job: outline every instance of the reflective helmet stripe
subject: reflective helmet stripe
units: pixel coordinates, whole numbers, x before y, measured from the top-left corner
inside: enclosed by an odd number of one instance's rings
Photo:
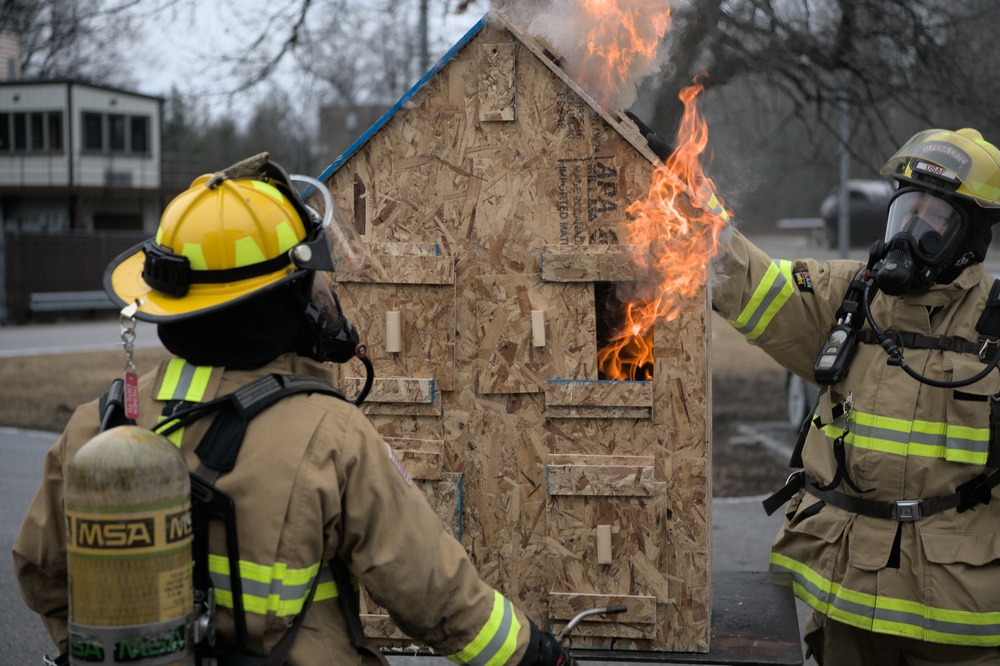
[[[449,660],[461,664],[470,664],[474,666],[493,666],[506,663],[517,648],[517,637],[521,627],[510,601],[494,590],[494,606],[489,618],[474,640],[460,652],[446,656]]]
[[[873,632],[897,635],[943,644],[976,646],[1000,646],[1000,612],[973,612],[939,608],[914,601],[864,593],[836,584],[804,564],[784,555],[772,552],[770,559],[772,570],[789,572],[792,576],[794,593],[812,608],[839,622]]]
[[[791,262],[786,260],[773,261],[757,286],[751,298],[737,319],[728,322],[749,340],[754,340],[760,336],[793,293],[793,282],[791,274]]]
[[[254,238],[250,237],[246,237],[236,240],[234,244],[235,254],[235,267],[239,267],[248,266],[265,262],[267,259],[261,249],[257,244]]]
[[[300,612],[317,575],[319,579],[314,602],[338,597],[338,590],[328,562],[324,561],[302,569],[291,569],[284,563],[278,563],[268,566],[240,559],[240,568],[243,604],[245,611],[261,615],[272,613],[280,617],[294,616]],[[232,588],[228,558],[210,553],[208,569],[216,592],[216,603],[227,608],[233,608]],[[357,590],[356,579],[352,578]]]

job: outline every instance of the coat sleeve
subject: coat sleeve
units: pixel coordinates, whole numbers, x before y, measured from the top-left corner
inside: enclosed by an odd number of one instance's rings
[[[387,444],[356,409],[346,425],[345,442],[337,469],[341,498],[340,543],[336,552],[361,581],[372,599],[385,608],[403,631],[459,663],[516,663],[525,654],[532,628],[526,616],[503,596],[482,580],[461,544],[445,531],[441,521]]]
[[[812,259],[790,261],[771,258],[738,231],[729,227],[722,240],[719,255],[713,260],[712,293],[712,308],[752,344],[759,346],[780,364],[794,373],[811,379],[813,365],[822,345],[835,321],[835,316],[851,281],[864,264],[856,261],[832,261],[822,264]]]

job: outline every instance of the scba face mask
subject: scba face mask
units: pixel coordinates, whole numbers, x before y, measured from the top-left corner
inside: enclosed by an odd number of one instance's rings
[[[880,290],[890,295],[902,295],[914,290],[925,290],[930,288],[947,269],[961,267],[971,259],[959,255],[969,222],[965,211],[937,195],[918,189],[906,189],[899,192],[892,201],[889,208],[885,239],[881,252],[883,258],[876,273],[876,283]]]

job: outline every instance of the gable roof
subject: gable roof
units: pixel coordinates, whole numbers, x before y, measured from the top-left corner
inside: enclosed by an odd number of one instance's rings
[[[365,132],[326,168],[317,179],[324,182],[358,151],[431,79],[436,75],[479,34],[488,22],[497,23],[507,30],[575,93],[598,115],[640,153],[652,163],[660,162],[634,123],[618,109],[614,118],[564,72],[559,63],[562,59],[551,46],[519,29],[499,13],[493,12],[485,15],[421,78]]]

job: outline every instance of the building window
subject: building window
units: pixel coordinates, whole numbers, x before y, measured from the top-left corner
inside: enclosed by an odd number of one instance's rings
[[[48,124],[47,131],[47,146],[50,151],[62,152],[63,148],[63,125],[62,112],[48,112],[47,117]]]
[[[126,138],[125,125],[126,117],[122,115],[110,114],[108,118],[110,146],[111,153],[121,153],[126,152]]]
[[[144,116],[131,116],[131,152],[146,154],[149,152],[149,118]]]
[[[103,118],[101,114],[88,112],[83,112],[83,151],[103,152]]]
[[[0,152],[63,152],[63,115],[61,111],[0,113]]]
[[[13,113],[14,129],[14,151],[19,152],[26,151],[27,147],[27,127],[26,114],[22,113]]]
[[[84,134],[84,150],[88,152],[140,155],[149,155],[149,136],[150,118],[146,116],[131,116],[120,114],[106,114],[91,112],[83,112]]]

